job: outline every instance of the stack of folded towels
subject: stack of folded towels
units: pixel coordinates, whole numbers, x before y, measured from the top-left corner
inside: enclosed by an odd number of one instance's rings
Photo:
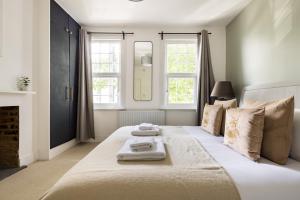
[[[129,138],[125,143],[118,153],[117,155],[117,159],[120,160],[124,161],[135,160],[161,160],[165,158],[166,156],[165,148],[161,138],[140,138],[136,137],[134,138]]]
[[[142,124],[135,126],[134,130],[130,133],[133,135],[136,136],[155,136],[160,135],[161,131],[161,128],[160,130],[159,126],[148,123],[142,123]]]

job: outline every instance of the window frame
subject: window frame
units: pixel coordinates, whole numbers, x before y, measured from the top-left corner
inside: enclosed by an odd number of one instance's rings
[[[197,109],[198,89],[198,76],[199,68],[197,64],[198,59],[196,54],[196,65],[195,72],[193,73],[168,73],[167,69],[168,65],[168,54],[167,47],[168,49],[168,44],[188,44],[186,43],[198,45],[197,44],[197,39],[193,38],[174,38],[170,39],[166,39],[163,43],[162,62],[164,66],[163,69],[163,97],[164,97],[162,109],[185,110],[195,110]],[[171,78],[193,78],[194,80],[194,94],[193,103],[185,103],[179,104],[169,103],[169,94],[168,90],[169,84],[169,79]]]
[[[123,103],[124,101],[124,74],[125,58],[124,54],[125,50],[125,42],[119,37],[107,35],[105,36],[98,34],[91,34],[90,40],[91,46],[90,44],[91,60],[91,66],[93,65],[92,58],[93,53],[92,52],[92,44],[93,40],[107,41],[114,42],[119,42],[120,44],[120,65],[119,72],[96,72],[94,73],[92,68],[92,79],[95,78],[117,78],[118,82],[118,98],[117,103],[94,103],[93,101],[94,106],[94,110],[115,110],[124,109]],[[93,97],[94,99],[94,95],[93,93]]]

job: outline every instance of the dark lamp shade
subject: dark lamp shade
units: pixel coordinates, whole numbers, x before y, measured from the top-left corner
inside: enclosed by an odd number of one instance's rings
[[[211,95],[211,97],[213,97],[225,99],[231,99],[235,97],[233,89],[230,81],[219,81],[217,82],[216,82],[212,92]]]

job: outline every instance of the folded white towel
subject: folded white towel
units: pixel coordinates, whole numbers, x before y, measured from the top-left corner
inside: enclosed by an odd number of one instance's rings
[[[151,150],[153,146],[144,146],[146,147],[140,147],[136,148],[136,147],[130,149],[134,152],[141,152],[150,151]]]
[[[155,141],[153,137],[144,138],[138,137],[134,137],[136,138],[132,138],[132,144],[131,142],[130,147],[135,147],[144,146],[153,145]]]
[[[130,148],[134,151],[147,151],[151,150],[151,149],[154,145],[155,142],[153,138],[137,138],[132,140],[135,140],[130,144]]]
[[[130,143],[131,145],[134,141],[134,139],[128,139],[119,151],[117,155],[117,159],[121,161],[148,160],[160,160],[165,159],[166,155],[166,153],[164,145],[161,139],[155,139],[154,145],[150,151],[138,152],[133,152],[130,147]]]
[[[140,131],[139,126],[136,126],[132,132],[130,133],[134,136],[156,136],[161,134],[161,129],[157,126],[153,128],[155,129],[151,130],[141,130]]]
[[[139,125],[139,129],[142,130],[153,130],[156,126],[157,128],[157,126],[150,123],[143,123]]]

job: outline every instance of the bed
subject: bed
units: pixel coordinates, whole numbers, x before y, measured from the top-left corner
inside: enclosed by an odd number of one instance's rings
[[[114,133],[77,164],[58,181],[41,199],[46,200],[79,199],[92,200],[96,199],[115,200],[119,199],[130,200],[141,199],[145,200],[182,199],[240,199],[244,200],[281,199],[299,199],[300,193],[300,162],[289,158],[287,165],[282,166],[275,164],[268,160],[263,158],[258,162],[254,162],[239,154],[223,144],[223,137],[216,137],[209,134],[200,127],[163,127],[163,135],[169,156],[166,160],[157,162],[117,162],[115,158],[116,153],[124,141],[128,138],[133,127],[123,127]],[[278,83],[265,85],[246,87],[240,99],[248,98],[260,100],[271,100],[295,95],[295,109],[300,108],[300,83]],[[300,131],[298,117],[295,117],[294,151],[298,151],[299,137]]]

